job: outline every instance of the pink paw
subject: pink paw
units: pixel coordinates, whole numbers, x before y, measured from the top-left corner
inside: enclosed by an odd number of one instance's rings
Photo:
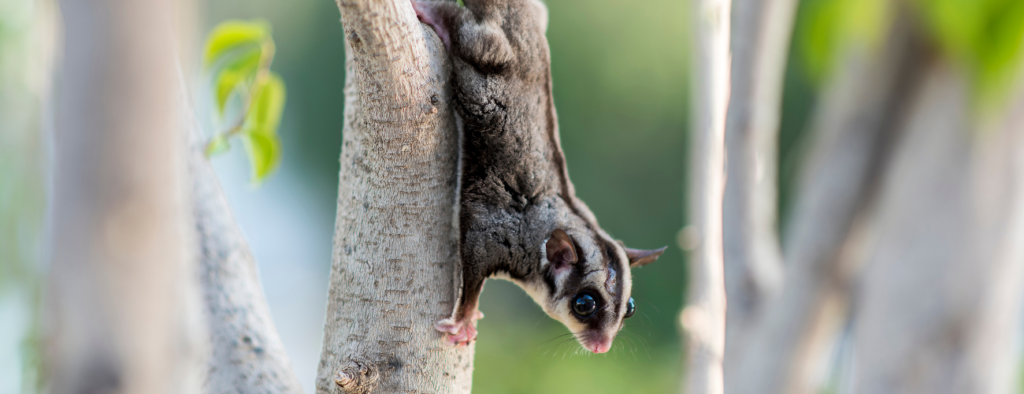
[[[475,327],[475,321],[483,317],[482,312],[476,311],[471,319],[456,320],[449,318],[435,323],[435,328],[441,332],[447,334],[443,341],[450,346],[457,346],[468,345],[476,340],[478,331]]]

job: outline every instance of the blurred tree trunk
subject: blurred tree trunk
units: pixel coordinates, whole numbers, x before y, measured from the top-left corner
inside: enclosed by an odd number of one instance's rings
[[[729,393],[811,393],[818,389],[814,377],[825,356],[824,351],[843,322],[852,280],[861,264],[861,234],[865,231],[865,214],[877,193],[878,181],[898,131],[896,127],[907,93],[914,85],[917,60],[922,56],[919,39],[915,40],[906,24],[900,23],[892,31],[883,50],[879,51],[862,46],[851,47],[838,55],[837,68],[823,92],[811,127],[813,138],[796,195],[785,248],[784,286],[775,294],[762,300],[762,313],[747,322],[745,342],[731,354]]]
[[[1024,89],[1019,85],[1009,111],[993,119],[979,115],[967,74],[934,56],[916,70],[924,80],[908,99],[900,125],[902,136],[886,173],[876,218],[877,230],[864,275],[854,331],[856,359],[856,393],[1012,393],[1016,382],[1019,347],[1017,343],[1024,271],[1024,110]]]
[[[757,215],[759,192],[750,174],[757,171],[758,144],[728,135],[730,187],[726,190],[725,234],[727,263],[744,263],[727,267],[730,310],[726,387],[730,393],[811,393],[821,389],[813,378],[827,362],[824,353],[846,320],[853,317],[854,392],[871,393],[1013,393],[1024,269],[1024,140],[1024,86],[1018,85],[1007,111],[994,118],[981,111],[967,73],[938,54],[909,8],[895,5],[888,36],[879,52],[857,44],[843,50],[819,104],[813,125],[814,138],[798,191],[784,249],[785,262],[781,288],[757,287],[758,265],[773,262],[763,246],[775,236],[760,222],[771,215]],[[734,73],[729,133],[756,109],[745,108],[755,98],[747,90],[750,83]],[[734,53],[733,73],[747,68],[751,54]],[[735,37],[734,51],[762,51],[766,48],[741,46]],[[750,33],[751,25],[736,27],[736,34]],[[743,14],[745,2],[737,2],[737,15]]]
[[[768,299],[777,292],[781,284],[782,260],[776,231],[778,130],[780,126],[782,91],[791,33],[797,5],[797,0],[735,0],[733,6],[733,21],[731,39],[731,54],[730,95],[725,132],[728,165],[723,207],[723,240],[726,290],[729,303],[727,316],[725,369],[727,377],[735,359],[744,355],[745,340]]]
[[[366,393],[372,391],[386,393],[424,392],[441,393],[468,393],[471,387],[473,347],[445,348],[432,324],[452,313],[457,242],[453,219],[456,209],[458,142],[454,113],[448,103],[450,66],[442,43],[429,28],[419,23],[408,0],[338,0],[346,38],[347,70],[345,116],[334,249],[322,354],[317,379],[317,393]]]
[[[53,393],[188,393],[198,392],[198,301],[189,254],[185,180],[180,119],[176,106],[176,35],[178,10],[174,1],[109,0],[105,1],[61,1],[64,24],[64,53],[56,99],[56,157],[51,230],[51,257],[47,324],[49,343],[46,355]]]
[[[206,375],[202,392],[210,394],[245,393],[263,393],[302,394],[303,390],[274,325],[263,291],[257,265],[242,232],[235,221],[215,173],[205,155],[205,144],[187,99],[181,106],[186,111],[184,128],[189,142],[186,153],[191,185],[190,191],[198,249],[196,257],[203,296],[205,317],[210,343],[210,353],[206,355]]]
[[[688,219],[693,239],[687,247],[691,247],[689,262],[689,291],[684,308],[680,316],[680,325],[686,337],[686,364],[683,373],[683,392],[690,394],[719,394],[723,392],[723,373],[722,366],[725,342],[726,301],[722,243],[722,202],[725,179],[725,155],[724,138],[726,109],[728,101],[729,72],[730,0],[691,0],[691,26],[692,86],[691,111],[692,115]]]

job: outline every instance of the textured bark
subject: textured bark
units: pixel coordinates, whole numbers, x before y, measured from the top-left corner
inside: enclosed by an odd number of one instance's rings
[[[735,0],[733,6],[733,19],[731,41],[732,50],[729,103],[725,133],[727,157],[727,179],[723,207],[723,236],[726,290],[728,302],[725,370],[729,371],[735,359],[743,354],[744,340],[752,320],[756,319],[766,300],[776,293],[781,283],[782,266],[777,233],[777,146],[785,68],[796,9],[797,0]]]
[[[190,191],[198,249],[197,262],[211,352],[206,355],[206,376],[202,392],[211,394],[232,393],[303,393],[302,388],[275,327],[263,291],[257,266],[246,240],[234,218],[216,175],[204,153],[205,144],[198,129],[198,124],[191,115],[190,106],[186,102],[183,106],[187,112],[185,125],[191,143],[186,153],[191,181]]]
[[[799,185],[785,250],[785,285],[775,297],[765,299],[761,315],[749,321],[743,347],[730,354],[728,360],[729,393],[816,393],[815,371],[825,359],[824,350],[842,323],[852,282],[860,266],[864,234],[870,224],[866,214],[875,198],[879,177],[886,165],[907,94],[915,86],[917,66],[924,53],[905,25],[897,22],[883,50],[877,51],[861,46],[849,48],[838,60],[839,66],[824,92],[812,125],[813,140]]]
[[[689,294],[679,320],[686,337],[686,369],[683,373],[683,392],[690,394],[718,394],[723,392],[722,360],[724,351],[726,307],[722,243],[722,202],[724,186],[724,133],[729,81],[729,46],[730,0],[691,0],[692,44],[692,116],[689,197],[689,222],[695,239],[689,260]]]
[[[864,276],[854,332],[856,358],[855,393],[1010,393],[1015,383],[1022,281],[1024,274],[1024,130],[1024,95],[1018,96],[1009,114],[990,123],[972,111],[972,91],[963,73],[940,61],[919,68],[925,79],[911,98],[902,125],[904,135],[887,172],[879,202],[878,232]]]
[[[418,22],[409,0],[342,0],[338,2],[346,37],[347,69],[345,116],[334,249],[322,354],[317,380],[317,393],[407,393],[466,393],[470,391],[474,347],[453,348],[444,346],[433,324],[451,314],[453,308],[457,242],[453,221],[456,203],[457,137],[454,114],[450,107],[449,66],[445,49],[431,30]]]
[[[47,358],[52,393],[190,393],[198,391],[197,331],[198,299],[190,259],[186,220],[189,211],[183,191],[185,166],[179,114],[176,110],[176,43],[175,1],[110,0],[106,1],[62,1],[64,55],[56,101],[56,156],[51,232],[51,257],[47,325],[49,331]]]

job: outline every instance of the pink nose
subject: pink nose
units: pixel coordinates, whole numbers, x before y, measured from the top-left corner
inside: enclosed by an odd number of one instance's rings
[[[612,344],[613,338],[602,338],[602,339],[587,344],[587,348],[594,353],[600,354],[609,351]]]

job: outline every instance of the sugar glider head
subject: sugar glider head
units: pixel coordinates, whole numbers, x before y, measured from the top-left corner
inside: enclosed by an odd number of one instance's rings
[[[631,296],[631,277],[630,268],[638,267],[654,262],[666,249],[640,250],[626,248],[622,243],[612,239],[600,229],[594,230],[589,226],[570,226],[553,230],[542,244],[540,267],[544,282],[543,291],[530,291],[531,296],[552,317],[560,321],[571,331],[582,346],[595,353],[603,353],[609,350],[616,335],[623,325],[624,319],[631,317],[635,311],[635,305]]]

